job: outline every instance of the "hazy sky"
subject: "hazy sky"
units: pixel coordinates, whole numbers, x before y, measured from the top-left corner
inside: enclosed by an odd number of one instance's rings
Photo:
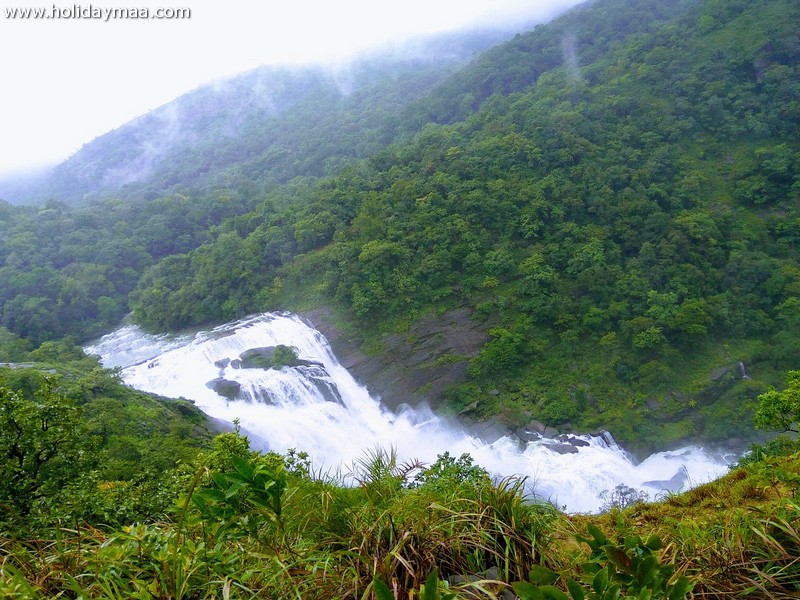
[[[411,0],[389,3],[376,0],[125,0],[0,0],[0,175],[60,161],[74,152],[84,143],[210,80],[241,72],[263,64],[341,61],[359,50],[372,48],[416,34],[450,30],[477,24],[492,25],[549,16],[580,0]],[[8,18],[10,8],[35,7],[50,11],[54,6],[60,9],[83,8],[191,8],[191,18],[182,20],[67,19],[25,20]]]

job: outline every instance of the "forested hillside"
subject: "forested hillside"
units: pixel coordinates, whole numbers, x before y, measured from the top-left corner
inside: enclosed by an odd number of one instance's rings
[[[287,201],[281,190],[253,212],[227,221],[213,242],[187,255],[172,256],[147,271],[131,297],[136,319],[152,328],[171,328],[224,319],[253,310],[335,302],[379,344],[380,331],[401,330],[422,314],[469,305],[492,338],[470,362],[471,382],[449,394],[451,408],[523,420],[533,414],[551,424],[608,427],[627,442],[704,437],[722,441],[742,434],[737,424],[750,416],[755,395],[799,357],[796,339],[798,267],[795,245],[798,191],[798,58],[797,5],[786,1],[702,3],[653,32],[609,48],[587,64],[569,63],[545,72],[521,92],[492,94],[468,119],[449,125],[429,125],[410,142],[393,145],[362,164]],[[733,366],[744,361],[749,379]],[[508,45],[531,44],[520,36]]]
[[[383,138],[397,141],[330,178],[297,178],[279,185],[295,167],[266,168],[264,155],[245,166],[213,171],[232,185],[138,201],[103,199],[73,207],[55,200],[38,207],[1,206],[0,230],[2,326],[37,343],[70,334],[83,338],[111,328],[130,307],[137,321],[153,329],[172,329],[227,320],[259,309],[329,307],[361,338],[363,347],[380,355],[383,334],[404,335],[421,318],[466,309],[490,337],[477,356],[440,355],[436,365],[469,365],[469,379],[442,398],[450,410],[478,418],[498,415],[514,426],[535,417],[551,425],[590,429],[608,427],[624,442],[645,448],[694,437],[743,444],[740,421],[749,422],[757,395],[797,361],[798,266],[795,248],[798,178],[798,7],[790,1],[656,3],[646,0],[593,3],[491,50],[414,105],[424,126],[415,136],[411,118],[368,120],[358,135],[371,149]],[[338,161],[336,143],[314,155],[317,167]],[[204,162],[188,160],[170,166],[196,172]],[[389,112],[398,96],[377,94]],[[304,132],[306,143],[321,139],[313,126]],[[346,144],[347,163],[361,152]],[[448,89],[458,101],[445,107]],[[182,102],[198,101],[199,91]]]

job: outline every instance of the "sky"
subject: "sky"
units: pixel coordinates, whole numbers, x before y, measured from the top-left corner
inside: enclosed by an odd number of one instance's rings
[[[548,18],[580,0],[407,0],[391,2],[376,0],[90,0],[0,0],[0,177],[58,163],[96,137],[203,84],[266,64],[341,63],[356,53],[374,49],[416,35],[443,32],[477,25],[490,26]],[[191,9],[190,19],[95,19],[87,18],[13,19],[8,14],[16,8],[41,8],[52,16],[54,6],[65,14],[114,8]]]

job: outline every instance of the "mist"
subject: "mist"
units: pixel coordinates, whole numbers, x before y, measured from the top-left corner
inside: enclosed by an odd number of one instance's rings
[[[221,4],[205,0],[193,3],[191,19],[168,21],[17,20],[0,18],[0,53],[13,58],[0,64],[0,73],[5,89],[18,91],[0,97],[0,131],[4,131],[0,151],[0,178],[58,163],[81,148],[83,144],[202,85],[265,65],[326,65],[335,69],[343,91],[348,88],[348,63],[355,57],[420,36],[479,27],[520,32],[577,4],[580,0],[500,0],[489,7],[479,0],[430,2],[414,0],[387,6],[356,0],[333,4],[309,0],[285,6],[236,2]],[[162,2],[143,0],[142,6],[164,6]]]

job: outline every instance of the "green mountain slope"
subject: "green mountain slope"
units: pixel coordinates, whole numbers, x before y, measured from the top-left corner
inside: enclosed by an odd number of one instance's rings
[[[587,65],[603,57],[613,47],[627,43],[630,39],[653,32],[699,3],[698,0],[683,0],[671,2],[655,3],[648,0],[606,0],[602,2],[585,2],[554,21],[517,35],[513,41],[495,46],[481,55],[468,68],[460,70],[431,92],[405,109],[401,126],[407,132],[431,122],[444,124],[460,121],[476,110],[486,99],[495,94],[506,95],[528,89],[542,74],[568,63],[577,66]]]
[[[476,113],[450,126],[429,125],[411,141],[389,147],[370,161],[310,190],[288,208],[279,193],[254,212],[228,222],[215,242],[189,255],[169,258],[148,271],[132,297],[136,318],[152,327],[177,327],[258,309],[335,302],[379,349],[381,331],[401,331],[421,315],[468,306],[491,338],[470,364],[471,381],[448,395],[452,410],[470,409],[477,416],[500,414],[520,425],[535,417],[551,424],[581,428],[608,427],[627,443],[648,446],[695,438],[740,442],[757,392],[798,359],[799,346],[791,332],[798,322],[798,259],[794,246],[798,193],[798,22],[800,7],[785,0],[755,2],[704,2],[644,34],[636,35],[580,65],[567,54],[564,65],[548,70],[520,92],[491,95]],[[436,360],[458,363],[466,357],[440,356]]]

